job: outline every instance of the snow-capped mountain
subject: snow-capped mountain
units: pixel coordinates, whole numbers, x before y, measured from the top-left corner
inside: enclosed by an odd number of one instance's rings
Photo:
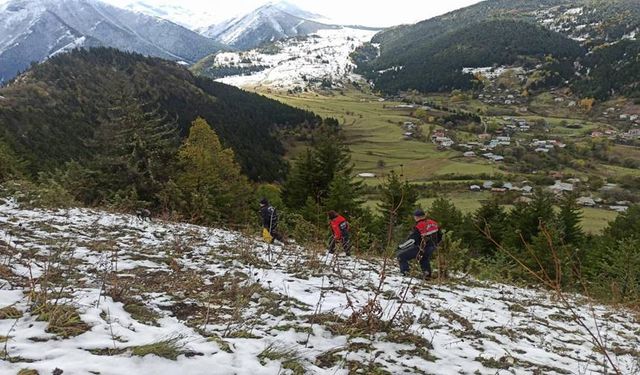
[[[291,37],[307,35],[326,29],[336,29],[340,27],[322,22],[326,21],[322,16],[305,11],[287,2],[266,4],[245,15],[230,19],[202,30],[202,34],[212,38],[221,43],[229,45],[239,49],[249,49],[254,48],[266,42],[274,41]]]
[[[34,62],[40,62],[55,54],[79,47],[107,46],[148,55],[192,63],[207,55],[220,49],[220,44],[172,22],[115,7],[96,0],[13,0],[0,5],[0,80],[6,80],[11,78]]]
[[[151,1],[147,0],[107,0],[111,4],[128,10],[168,20],[195,31],[206,27],[210,25],[213,19],[215,19],[215,15],[210,12],[202,10],[194,10],[193,8],[181,5],[175,1],[169,0],[155,0]]]

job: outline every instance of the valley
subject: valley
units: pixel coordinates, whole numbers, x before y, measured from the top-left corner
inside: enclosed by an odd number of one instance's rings
[[[147,0],[0,0],[0,374],[200,374],[365,375],[640,374],[640,2],[633,0],[463,0],[438,4],[403,0],[375,7],[343,2],[279,1],[214,2]]]

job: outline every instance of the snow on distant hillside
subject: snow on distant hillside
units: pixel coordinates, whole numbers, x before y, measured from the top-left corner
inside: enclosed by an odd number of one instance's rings
[[[112,6],[97,0],[12,0],[0,5],[0,81],[7,80],[29,67],[32,62],[41,62],[54,55],[78,47],[88,48],[101,46],[110,47],[173,60],[192,63],[212,53],[220,50],[223,46],[216,42],[172,22]]]
[[[285,2],[268,3],[248,13],[210,26],[201,30],[202,34],[215,40],[241,50],[248,50],[269,42],[285,39],[289,37],[306,36],[321,30],[339,28],[339,26],[326,24],[321,22],[322,16],[305,11],[292,4]]]
[[[386,268],[378,259],[334,258],[295,246],[270,248],[240,233],[183,224],[162,222],[140,222],[133,216],[83,209],[47,211],[21,208],[12,201],[0,201],[0,338],[6,341],[0,373],[13,374],[28,367],[42,374],[60,373],[71,374],[305,374],[386,373],[397,374],[602,374],[604,357],[550,293],[470,280],[449,284],[425,283],[398,276],[395,265]],[[595,318],[618,366],[624,374],[639,373],[640,322],[626,310],[583,306],[575,310],[592,330]],[[47,284],[48,294],[40,293]],[[577,306],[585,302],[576,297]]]
[[[178,2],[170,0],[106,0],[107,2],[129,10],[168,20],[194,31],[209,25],[216,18],[215,15],[202,9],[196,10],[182,5]]]
[[[214,66],[219,68],[224,67],[246,68],[253,67],[264,68],[264,70],[248,75],[241,75],[226,77],[218,80],[224,83],[240,87],[255,88],[264,87],[285,90],[308,87],[322,84],[324,79],[326,84],[341,82],[347,79],[354,79],[353,72],[354,65],[351,61],[350,55],[354,50],[365,42],[370,41],[375,32],[373,31],[345,28],[337,30],[321,30],[307,37],[294,38],[274,43],[275,48],[257,49],[245,52],[231,52],[218,54],[215,58]]]

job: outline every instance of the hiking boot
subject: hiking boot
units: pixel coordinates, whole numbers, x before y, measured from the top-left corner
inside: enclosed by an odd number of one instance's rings
[[[431,280],[432,276],[431,273],[425,272],[423,274],[423,280],[427,281]]]

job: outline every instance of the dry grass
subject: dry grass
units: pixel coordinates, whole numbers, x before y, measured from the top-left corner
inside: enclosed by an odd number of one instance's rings
[[[46,332],[55,334],[64,338],[75,337],[89,330],[90,328],[87,324],[83,322],[75,308],[69,305],[45,305],[36,309],[38,312],[38,316],[37,320],[42,321],[46,321],[49,323],[46,329]]]
[[[6,306],[8,307],[1,308],[0,311],[0,320],[5,319],[17,319],[22,317],[23,313],[19,310],[13,306]]]

